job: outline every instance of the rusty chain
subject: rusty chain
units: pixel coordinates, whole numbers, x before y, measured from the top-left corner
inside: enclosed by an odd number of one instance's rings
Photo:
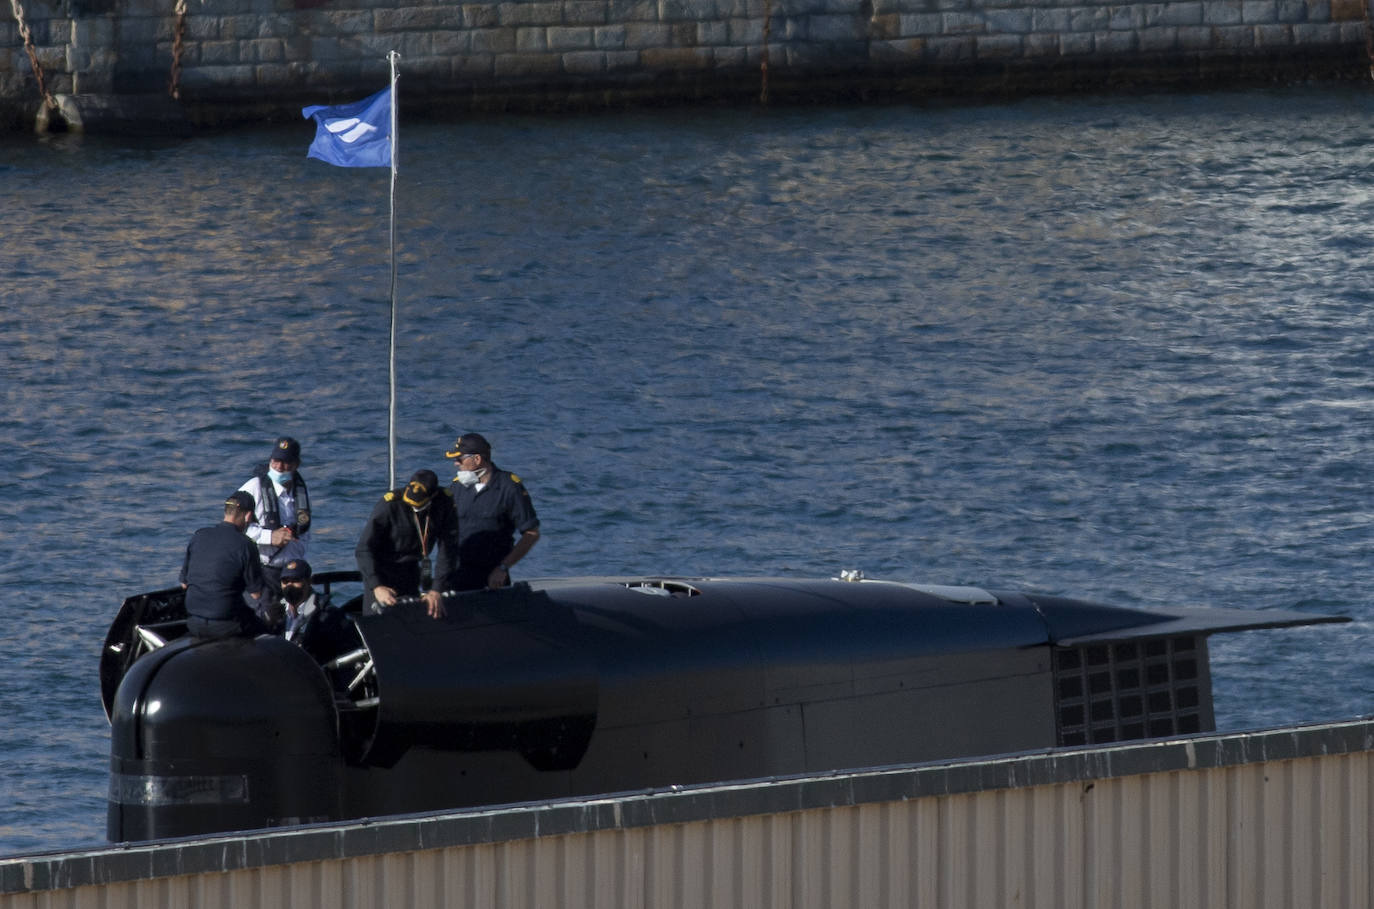
[[[1374,24],[1371,25],[1370,0],[1362,0],[1361,5],[1364,23],[1366,55],[1370,63],[1370,70],[1371,80],[1374,80]]]
[[[19,32],[23,39],[25,49],[31,62],[39,92],[49,110],[54,112],[58,111],[59,107],[54,97],[46,88],[42,68],[38,59],[31,32],[25,20],[23,8],[19,0],[11,0],[12,9],[17,23]]]
[[[181,60],[184,50],[184,38],[186,29],[187,7],[186,0],[176,0],[175,11],[177,18],[174,33],[171,70],[168,91],[171,98],[179,101],[179,83],[182,69]]]

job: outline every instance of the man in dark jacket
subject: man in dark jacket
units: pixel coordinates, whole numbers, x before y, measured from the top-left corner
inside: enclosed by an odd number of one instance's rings
[[[260,598],[265,586],[258,546],[244,534],[254,515],[254,501],[250,494],[241,490],[231,494],[225,502],[223,519],[219,524],[196,531],[189,542],[180,575],[180,582],[185,591],[188,633],[198,637],[217,638],[237,635],[254,636],[267,632],[266,627],[244,600],[245,592],[255,598]]]
[[[446,457],[454,460],[458,472],[450,488],[458,514],[460,567],[457,590],[498,589],[511,583],[510,568],[526,555],[539,539],[539,521],[527,489],[516,474],[497,468],[491,458],[491,446],[481,434],[467,433],[459,438]]]
[[[356,560],[363,579],[365,608],[388,607],[404,596],[423,596],[429,616],[438,618],[446,614],[441,599],[442,592],[454,589],[458,565],[458,525],[451,494],[441,489],[434,471],[420,470],[415,473],[405,487],[389,491],[374,509],[361,534],[355,550]],[[436,561],[431,564],[430,553],[435,553]]]

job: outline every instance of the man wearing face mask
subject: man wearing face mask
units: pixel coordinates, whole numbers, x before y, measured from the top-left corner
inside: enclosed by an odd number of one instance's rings
[[[293,438],[283,436],[276,441],[268,462],[259,466],[252,477],[239,488],[254,497],[256,520],[248,526],[247,534],[259,547],[265,577],[275,599],[280,593],[280,576],[283,567],[290,561],[305,558],[309,542],[310,504],[306,483],[298,471],[300,460],[300,443]]]
[[[283,568],[281,576],[282,593],[280,630],[287,640],[294,640],[307,620],[319,610],[329,607],[327,596],[317,593],[311,585],[312,569],[308,562],[303,559],[295,559],[287,563]]]
[[[451,488],[458,516],[460,565],[457,590],[496,589],[511,584],[510,568],[528,553],[539,539],[539,521],[527,490],[517,475],[497,468],[491,459],[491,446],[481,434],[468,433],[460,437],[446,456],[456,462],[457,474]]]
[[[354,552],[364,585],[364,608],[370,612],[394,605],[398,597],[423,596],[430,617],[441,618],[446,613],[441,599],[442,592],[456,589],[458,551],[458,523],[451,493],[441,489],[434,471],[418,470],[404,487],[387,492],[374,509],[361,534]]]

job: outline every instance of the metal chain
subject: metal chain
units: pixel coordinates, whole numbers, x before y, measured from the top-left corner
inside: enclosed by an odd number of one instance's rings
[[[19,0],[11,0],[12,9],[29,58],[34,72],[38,89],[46,105],[50,111],[57,112],[59,107],[54,97],[46,88],[42,69],[37,57],[36,50],[30,30],[25,20],[23,8]]]
[[[174,34],[171,70],[168,90],[171,98],[179,100],[179,83],[182,69],[181,60],[184,50],[184,39],[186,28],[187,6],[186,0],[176,0],[175,11],[177,18]]]
[[[1370,4],[1370,0],[1362,0],[1361,4],[1365,29],[1365,44],[1367,57],[1370,63],[1370,70],[1371,80],[1374,80],[1374,27],[1371,23]]]

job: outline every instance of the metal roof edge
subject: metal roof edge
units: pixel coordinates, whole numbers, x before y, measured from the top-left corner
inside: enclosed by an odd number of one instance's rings
[[[206,837],[119,844],[68,852],[0,857],[0,894],[24,893],[312,861],[328,861],[395,852],[408,852],[522,839],[845,806],[1185,770],[1215,768],[1315,756],[1374,751],[1374,717],[1346,721],[1183,737],[1116,745],[1058,749],[948,761],[833,771],[826,773],[698,785],[460,810],[353,820],[347,822],[243,832]]]

